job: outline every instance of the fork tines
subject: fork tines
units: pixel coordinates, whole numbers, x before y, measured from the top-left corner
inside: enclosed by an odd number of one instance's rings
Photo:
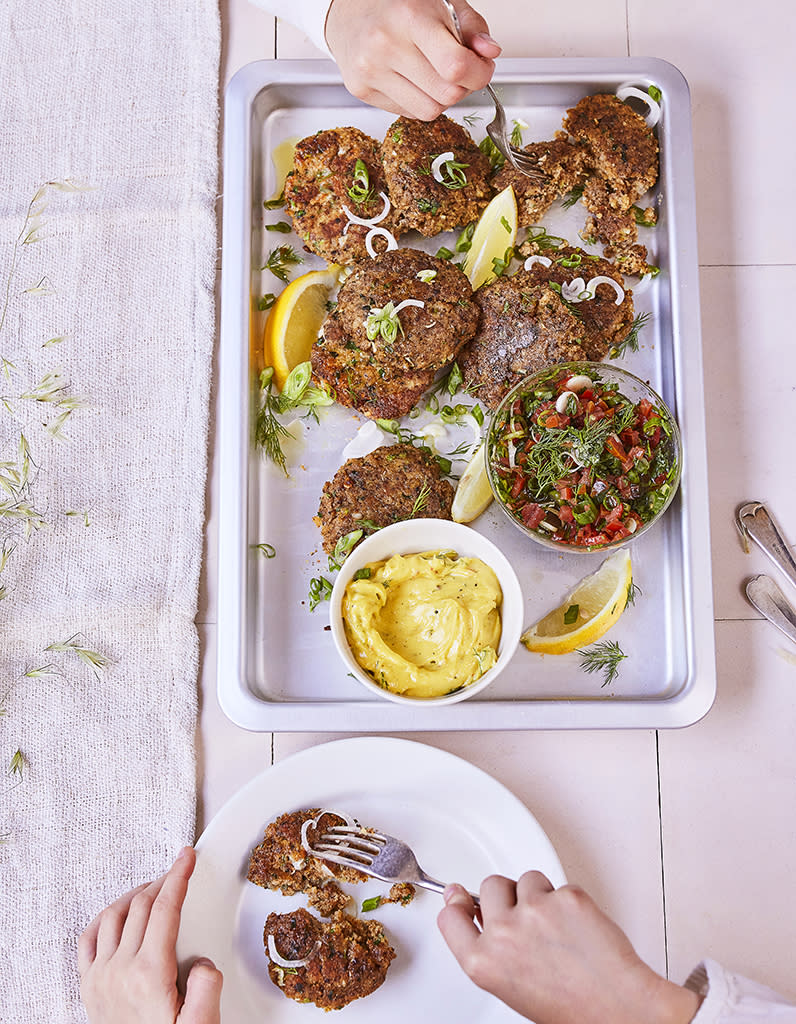
[[[365,831],[347,826],[332,826],[318,837],[316,841],[310,844],[313,852],[336,855],[354,861],[363,866],[369,866],[380,852],[387,840],[378,833]],[[326,857],[331,860],[331,856]]]

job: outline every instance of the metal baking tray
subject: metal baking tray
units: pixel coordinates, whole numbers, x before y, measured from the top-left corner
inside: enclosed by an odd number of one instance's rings
[[[271,248],[295,237],[264,232],[264,221],[280,219],[262,208],[277,186],[271,155],[280,142],[328,127],[354,125],[381,140],[393,116],[361,104],[345,91],[335,65],[325,61],[265,61],[247,65],[229,82],[225,106],[220,399],[219,626],[218,695],[225,713],[238,725],[257,731],[390,731],[681,727],[695,722],[708,711],[716,694],[704,407],[689,89],[679,70],[662,60],[646,59],[499,59],[494,81],[510,116],[528,124],[523,141],[553,137],[566,110],[586,94],[616,90],[622,83],[655,84],[662,92],[663,118],[658,128],[662,172],[651,198],[660,213],[657,227],[640,231],[662,273],[635,299],[637,312],[650,311],[654,318],[641,334],[641,349],[617,361],[651,383],[673,409],[684,437],[684,467],[680,492],[661,523],[631,545],[635,579],[643,592],[610,633],[628,655],[614,684],[601,688],[599,677],[581,672],[577,654],[542,658],[520,648],[501,677],[476,698],[445,707],[403,707],[368,695],[346,672],[333,647],[325,604],[310,612],[307,597],[310,578],[329,571],[313,520],[323,485],[343,462],[342,450],[364,420],[346,409],[325,410],[292,457],[290,478],[265,461],[251,443],[264,315],[257,312],[257,297],[280,286],[261,266]],[[494,505],[473,524],[506,551],[521,578],[528,624],[557,604],[576,581],[599,565],[601,555],[552,553],[521,535]],[[543,220],[550,231],[576,242],[586,214],[580,203],[566,211],[560,205]],[[493,109],[485,93],[468,97],[450,116],[482,115],[472,132],[480,140]],[[273,544],[277,557],[265,560],[254,545]],[[400,244],[440,246],[409,236]],[[310,255],[300,271],[325,264]]]

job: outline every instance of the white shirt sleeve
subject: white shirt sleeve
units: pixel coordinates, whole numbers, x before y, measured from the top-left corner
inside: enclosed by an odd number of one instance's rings
[[[703,1001],[691,1024],[761,1024],[768,1021],[777,1024],[796,1024],[796,1007],[769,988],[727,971],[719,964],[708,959],[696,966],[684,986],[703,997]]]
[[[331,57],[331,53],[326,43],[324,30],[326,19],[332,0],[252,0],[256,5],[291,23],[305,33],[313,43],[317,47],[324,53]]]

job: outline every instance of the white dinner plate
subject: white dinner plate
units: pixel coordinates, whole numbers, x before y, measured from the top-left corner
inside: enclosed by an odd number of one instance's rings
[[[183,912],[177,950],[180,964],[208,955],[224,973],[222,1024],[296,1024],[329,1019],[320,1008],[289,1001],[269,979],[263,945],[263,926],[269,911],[284,912],[307,904],[303,895],[288,897],[261,888],[245,880],[250,851],[261,839],[266,825],[282,813],[315,806],[343,811],[365,824],[404,839],[413,848],[422,867],[432,876],[477,890],[484,876],[495,873],[514,877],[531,868],[543,871],[557,887],[566,881],[551,842],[526,807],[502,785],[466,761],[430,746],[395,738],[361,737],[330,742],[304,750],[276,764],[248,783],[218,813],[197,843],[197,864]],[[389,905],[375,911],[397,953],[383,985],[373,994],[343,1009],[345,1024],[397,1024],[454,1021],[458,1024],[493,1024],[521,1020],[518,1015],[478,988],[459,970],[434,922],[442,903],[438,894],[421,890],[409,906]],[[362,900],[386,892],[389,886],[372,879],[347,888],[361,908]]]

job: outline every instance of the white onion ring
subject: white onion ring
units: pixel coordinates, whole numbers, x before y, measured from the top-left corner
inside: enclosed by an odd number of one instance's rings
[[[482,439],[481,427],[475,417],[471,412],[462,417],[462,421],[467,423],[467,425],[471,428],[473,435],[473,449],[474,449],[481,445]]]
[[[627,286],[630,291],[631,289],[634,298],[642,295],[651,288],[653,277],[652,273],[645,273],[647,274],[641,275],[637,283]]]
[[[454,153],[450,151],[437,156],[431,164],[431,171],[432,175],[436,181],[443,183],[444,181],[441,171],[442,164],[455,159]]]
[[[321,809],[318,814],[314,819],[308,819],[302,824],[301,833],[301,845],[307,853],[313,854],[307,838],[307,834],[309,827],[316,826],[322,817],[328,813],[342,819],[348,827],[352,828],[356,827],[356,823],[353,818],[339,811],[327,809]]]
[[[601,284],[606,284],[611,286],[614,290],[616,294],[615,304],[620,305],[623,301],[625,297],[625,291],[615,280],[607,276],[600,275],[593,278],[587,284],[586,289],[592,298],[596,295],[596,287]]]
[[[566,282],[561,285],[561,296],[566,301],[576,303],[582,302],[584,297],[583,293],[588,290],[583,277],[577,277],[570,282]]]
[[[384,200],[384,208],[379,214],[369,219],[362,218],[355,215],[344,205],[342,207],[350,223],[368,227],[373,227],[386,217],[391,208],[391,204],[387,195],[383,192],[379,192],[379,196]],[[347,224],[343,234],[347,231],[349,224]]]
[[[366,235],[365,242],[367,251],[371,258],[375,258],[377,254],[373,246],[373,238],[377,236],[386,238],[388,244],[385,251],[389,251],[399,248],[395,238],[387,229],[376,226],[371,228]]]
[[[321,941],[317,939],[314,948],[309,955],[303,958],[292,960],[287,959],[281,956],[276,948],[275,941],[273,935],[269,933],[267,937],[267,943],[268,955],[272,962],[283,968],[294,969],[305,966],[313,956],[317,953],[321,946]]]
[[[396,314],[404,308],[411,306],[421,308],[425,308],[425,301],[412,298],[403,300],[394,307],[394,313]]]
[[[507,442],[508,458],[508,464],[511,469],[515,468],[516,466],[515,460],[516,446],[512,441]]]
[[[616,96],[620,101],[624,101],[630,97],[638,99],[646,104],[648,108],[648,112],[644,117],[647,126],[651,128],[659,123],[661,116],[661,107],[649,94],[639,89],[630,83],[625,83],[616,90]]]
[[[547,268],[552,267],[552,262],[551,258],[535,254],[533,254],[525,260],[524,267],[526,271],[530,270],[537,262]]]

